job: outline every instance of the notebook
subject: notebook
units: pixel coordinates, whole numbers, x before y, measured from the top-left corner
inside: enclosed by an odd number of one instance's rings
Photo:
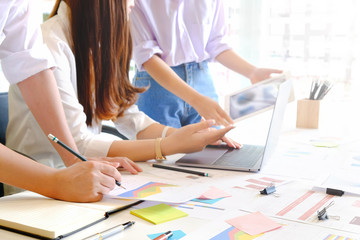
[[[67,202],[53,199],[31,192],[26,191],[24,192],[0,198],[0,204],[1,208],[0,215],[0,228],[38,239],[51,239],[58,240],[72,235],[84,229],[92,226],[100,222],[105,220],[114,213],[131,207],[141,202],[137,200],[124,200],[105,198],[101,201],[93,203],[79,203]]]
[[[282,76],[282,78],[272,82],[277,85],[277,89],[276,100],[273,108],[271,117],[269,119],[269,123],[261,123],[264,124],[268,124],[269,128],[263,145],[257,145],[242,143],[243,147],[240,149],[233,149],[226,146],[208,146],[203,150],[199,152],[184,155],[183,157],[176,161],[176,165],[183,166],[209,168],[227,170],[248,171],[255,172],[259,171],[263,165],[270,157],[276,146],[282,123],[283,118],[292,87],[292,83],[291,80],[286,80],[286,76]],[[254,85],[253,88],[255,88],[259,85]],[[248,91],[249,89],[244,90]]]

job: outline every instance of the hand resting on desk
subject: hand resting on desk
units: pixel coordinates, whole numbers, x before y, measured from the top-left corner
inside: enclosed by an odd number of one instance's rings
[[[119,163],[118,169],[121,170],[126,170],[130,172],[132,174],[137,174],[138,172],[142,172],[142,170],[139,165],[138,165],[134,162],[126,157],[95,157],[97,158],[88,157],[87,159],[91,161],[99,161],[99,160],[107,162],[115,163]]]

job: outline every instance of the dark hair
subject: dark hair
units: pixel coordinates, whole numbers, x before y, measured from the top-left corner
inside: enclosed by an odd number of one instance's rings
[[[71,12],[69,17],[70,21],[72,41],[76,64],[78,96],[79,102],[83,105],[85,113],[87,117],[86,124],[91,125],[93,119],[98,120],[107,120],[114,119],[123,115],[124,111],[136,102],[137,98],[137,94],[143,92],[144,89],[132,86],[129,79],[129,72],[132,49],[132,43],[127,16],[127,1],[123,0],[66,0]],[[50,17],[56,14],[61,0],[57,0]]]

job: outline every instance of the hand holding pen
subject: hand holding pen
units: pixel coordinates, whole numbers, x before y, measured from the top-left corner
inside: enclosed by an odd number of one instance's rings
[[[78,153],[76,152],[51,134],[50,135],[49,133],[48,138],[58,144],[71,153],[82,161],[87,161],[87,159]],[[127,189],[120,185],[122,184],[116,180],[115,181],[116,185],[123,188],[123,189]]]

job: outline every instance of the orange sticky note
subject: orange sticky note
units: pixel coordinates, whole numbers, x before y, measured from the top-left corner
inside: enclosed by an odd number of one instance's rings
[[[282,226],[259,212],[254,212],[256,213],[253,213],[227,220],[226,222],[238,229],[250,235],[254,235],[259,234],[280,228]]]
[[[209,190],[202,194],[199,198],[200,199],[216,199],[221,198],[230,197],[232,196],[222,190],[212,186]]]

